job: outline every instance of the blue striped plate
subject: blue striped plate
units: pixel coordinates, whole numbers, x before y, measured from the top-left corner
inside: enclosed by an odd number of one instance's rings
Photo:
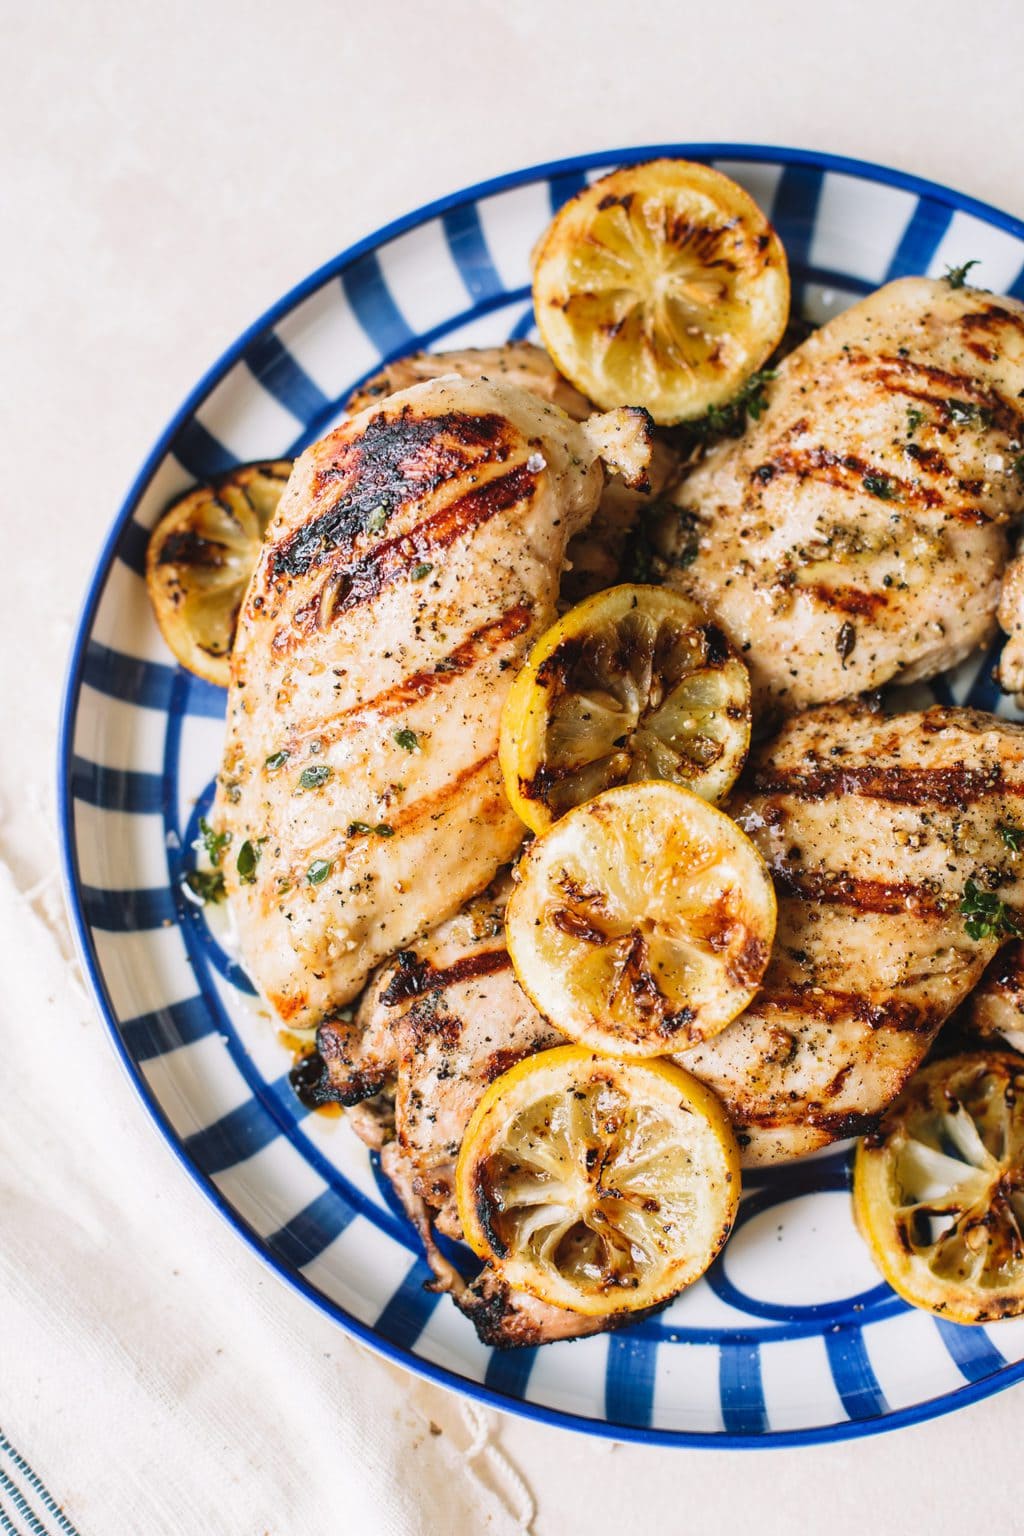
[[[181,878],[218,763],[225,695],[173,666],[151,617],[142,577],[147,530],[177,492],[242,460],[295,454],[332,425],[349,390],[384,361],[411,350],[492,343],[533,333],[527,254],[556,206],[612,164],[668,152],[710,160],[742,182],[774,219],[790,257],[797,306],[819,321],[889,278],[980,258],[980,283],[1024,298],[1024,224],[948,190],[879,168],[814,153],[723,145],[679,145],[603,153],[518,172],[419,209],[346,251],[283,297],[202,379],[151,452],[108,538],[87,596],[72,655],[60,747],[61,811],[69,904],[86,971],[113,1040],[147,1107],[190,1175],[255,1250],[285,1278],[362,1340],[421,1373],[502,1408],[595,1433],[669,1444],[750,1446],[825,1440],[902,1425],[977,1399],[1024,1376],[1024,1320],[969,1330],[911,1311],[879,1280],[851,1223],[844,1151],[749,1177],[737,1232],[709,1276],[659,1316],[618,1335],[506,1353],[488,1351],[453,1305],[429,1291],[421,1248],[374,1163],[343,1120],[303,1110],[288,1085],[289,1054],[223,939],[181,895]],[[979,657],[932,687],[935,696],[996,707],[990,658]]]

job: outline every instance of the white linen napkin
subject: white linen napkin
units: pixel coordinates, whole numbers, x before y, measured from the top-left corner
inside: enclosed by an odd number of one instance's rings
[[[533,1500],[493,1441],[496,1419],[379,1361],[262,1267],[190,1184],[151,1125],[119,1066],[77,977],[54,876],[22,895],[8,867],[0,862],[0,1038],[3,1095],[0,1104],[0,1532],[31,1536],[317,1536],[343,1532],[369,1536],[527,1532]]]

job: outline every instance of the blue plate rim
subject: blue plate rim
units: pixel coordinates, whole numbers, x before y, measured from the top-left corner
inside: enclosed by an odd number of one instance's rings
[[[640,1427],[549,1408],[501,1393],[393,1344],[317,1291],[298,1271],[287,1268],[190,1159],[120,1035],[116,1013],[105,985],[80,897],[78,863],[73,834],[72,756],[74,730],[86,650],[99,600],[123,530],[180,429],[223,376],[240,360],[250,343],[360,256],[453,208],[547,177],[663,156],[679,156],[814,168],[889,185],[975,216],[1024,242],[1024,219],[937,182],[865,160],[795,147],[713,141],[651,144],[614,148],[538,163],[458,189],[407,212],[351,244],[294,285],[240,334],[198,380],[148,453],[110,527],[92,571],[72,641],[60,708],[56,769],[58,826],[63,894],[77,953],[94,1003],[118,1059],[161,1138],[190,1179],[225,1220],[280,1281],[304,1296],[323,1314],[369,1348],[420,1377],[478,1401],[488,1407],[558,1428],[616,1441],[696,1449],[765,1449],[817,1445],[889,1432],[936,1418],[992,1396],[1024,1379],[1024,1360],[1007,1365],[990,1377],[920,1403],[869,1418],[803,1429],[767,1430],[762,1433],[701,1432]]]

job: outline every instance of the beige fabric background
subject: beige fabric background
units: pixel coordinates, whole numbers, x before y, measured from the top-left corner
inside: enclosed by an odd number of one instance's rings
[[[200,373],[251,319],[297,279],[361,234],[413,206],[466,183],[531,162],[605,146],[673,139],[748,140],[824,147],[935,177],[1024,215],[1024,9],[1019,0],[831,3],[802,0],[615,4],[605,0],[443,0],[385,5],[347,0],[197,0],[0,3],[6,78],[0,97],[0,414],[5,448],[2,487],[4,598],[0,606],[0,853],[17,887],[45,906],[54,865],[51,778],[57,704],[71,628],[100,540],[149,445]],[[802,1451],[733,1455],[617,1447],[505,1418],[498,1439],[536,1496],[536,1536],[603,1530],[877,1531],[958,1532],[982,1519],[990,1529],[1021,1529],[1016,1469],[1024,1394],[1018,1389],[948,1419],[874,1440]],[[17,975],[16,996],[43,1001],[49,978],[25,970],[42,962],[2,927],[0,957]],[[91,1086],[108,1097],[111,1137],[143,1114],[114,1070],[97,1070]],[[179,1316],[201,1315],[209,1269],[196,1262],[174,1281]],[[265,1304],[287,1308],[301,1337],[305,1311],[268,1277],[261,1281]],[[369,1369],[354,1346],[330,1332],[347,1375]],[[220,1242],[217,1220],[205,1209],[195,1216],[196,1241]],[[431,1481],[414,1462],[395,1470],[427,1499]],[[452,1416],[443,1394],[430,1387],[424,1396],[440,1424]],[[168,1154],[154,1159],[168,1185],[184,1180]],[[161,1223],[161,1192],[132,1220]],[[308,1346],[324,1349],[324,1328],[309,1311]],[[321,1528],[351,1530],[341,1487],[336,1517]],[[229,1500],[208,1527],[235,1533]],[[247,1275],[258,1263],[237,1243],[233,1267]],[[107,1050],[99,1025],[90,1023],[93,1053]],[[42,1027],[29,1002],[23,1029]]]

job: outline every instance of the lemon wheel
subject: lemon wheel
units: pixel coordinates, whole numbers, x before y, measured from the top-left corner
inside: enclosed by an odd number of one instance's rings
[[[181,666],[215,684],[229,686],[229,660],[240,608],[267,527],[276,510],[291,471],[291,461],[281,460],[244,465],[212,484],[193,489],[171,506],[151,533],[147,551],[146,580],[148,593],[163,636]]]
[[[663,426],[691,419],[732,399],[746,378],[766,360],[783,335],[788,317],[790,292],[786,255],[776,233],[748,194],[728,177],[706,166],[682,160],[663,159],[619,169],[581,191],[559,211],[534,253],[533,297],[538,330],[555,364],[586,396],[605,409],[625,404],[644,406]]]
[[[766,968],[775,931],[776,901],[770,875],[756,848],[732,820],[686,789],[667,783],[648,782],[619,786],[574,809],[531,844],[521,860],[506,914],[507,944],[518,979],[538,1010],[568,1037],[597,1050],[628,1057],[647,1057],[684,1050],[718,1033],[750,1002]]]
[[[876,1133],[859,1144],[854,1174],[854,1201],[858,1224],[884,1277],[906,1301],[959,1323],[978,1324],[1024,1313],[1024,1060],[1007,1053],[973,1053],[937,1061],[920,1071],[884,1117]]]
[[[526,1058],[491,1084],[474,1112],[464,1137],[456,1171],[457,1202],[465,1237],[477,1255],[489,1261],[509,1285],[557,1306],[591,1316],[638,1310],[662,1303],[700,1277],[724,1244],[735,1218],[740,1186],[739,1153],[732,1129],[712,1093],[670,1062],[621,1063],[569,1045]]]
[[[679,783],[712,802],[726,794],[743,765],[750,739],[750,688],[748,671],[723,634],[692,601],[663,588],[624,584],[595,595],[577,606],[541,637],[512,686],[501,717],[500,757],[507,793],[516,812],[533,831],[542,832],[569,809],[618,784],[655,778]]]

